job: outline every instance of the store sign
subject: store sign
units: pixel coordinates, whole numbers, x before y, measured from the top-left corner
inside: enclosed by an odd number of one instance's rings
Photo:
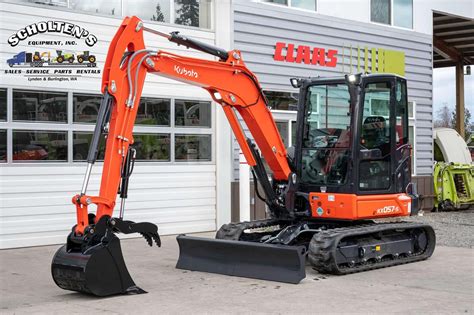
[[[101,71],[97,66],[96,54],[90,50],[98,41],[97,37],[83,26],[67,22],[49,20],[51,21],[41,21],[27,25],[2,40],[17,50],[10,54],[4,61],[7,68],[1,72],[12,77],[23,77],[29,81],[42,82],[66,82],[77,81],[82,78],[86,79],[90,75],[100,75]]]
[[[337,56],[338,51],[333,49],[328,49],[316,47],[312,47],[304,45],[300,45],[296,46],[291,43],[277,42],[275,47],[274,56],[274,61],[288,62],[309,64],[322,66],[323,67],[336,67],[337,63]]]
[[[88,46],[93,46],[97,41],[97,37],[89,32],[88,30],[81,26],[66,22],[62,21],[48,21],[46,22],[42,21],[40,22],[34,23],[24,27],[13,34],[8,38],[8,42],[13,48],[20,43],[20,42],[38,34],[49,33],[55,33],[53,34],[61,33],[68,36],[71,36],[77,39],[83,39]]]

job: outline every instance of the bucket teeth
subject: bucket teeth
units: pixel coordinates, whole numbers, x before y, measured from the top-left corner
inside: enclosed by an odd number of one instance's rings
[[[153,246],[153,240],[159,248],[160,246],[161,248],[161,241],[159,235],[156,233],[139,232],[144,237],[147,242],[149,246]]]
[[[153,239],[158,247],[161,247],[161,240],[158,234],[153,233],[152,236]]]
[[[153,241],[151,236],[147,233],[140,233],[146,240],[149,246],[151,247],[153,245]]]

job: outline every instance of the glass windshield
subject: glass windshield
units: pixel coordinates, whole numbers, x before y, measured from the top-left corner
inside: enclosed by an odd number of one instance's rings
[[[309,87],[306,98],[305,108],[306,108],[303,140],[302,161],[302,172],[301,176],[304,183],[322,185],[339,185],[346,182],[347,174],[347,164],[350,154],[351,122],[350,97],[347,84],[333,84],[331,85],[317,85]]]

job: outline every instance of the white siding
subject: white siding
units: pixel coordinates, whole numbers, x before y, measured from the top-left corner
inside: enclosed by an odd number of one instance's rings
[[[5,248],[62,243],[75,222],[75,207],[70,200],[80,189],[86,165],[82,163],[78,165],[58,166],[48,165],[42,166],[24,165],[4,166],[0,167],[0,248]],[[147,221],[158,225],[160,234],[172,234],[215,230],[215,206],[216,202],[215,181],[215,165],[165,165],[138,163],[130,180],[129,198],[126,203],[125,218],[137,222]],[[94,169],[87,194],[98,195],[101,167],[99,162]],[[117,199],[118,205],[121,199]]]

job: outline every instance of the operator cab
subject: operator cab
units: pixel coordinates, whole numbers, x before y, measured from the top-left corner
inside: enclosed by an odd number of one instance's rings
[[[411,179],[411,149],[408,139],[408,109],[406,80],[402,77],[390,74],[358,74],[336,79],[313,78],[301,81],[298,117],[298,124],[295,163],[300,185],[300,192],[311,192],[353,193],[358,195],[371,194],[397,193],[404,192]]]

